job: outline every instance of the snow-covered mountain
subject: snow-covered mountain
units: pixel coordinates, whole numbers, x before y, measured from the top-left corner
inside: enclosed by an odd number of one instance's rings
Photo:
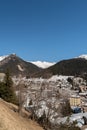
[[[87,60],[87,54],[82,54],[84,55],[80,55],[79,57],[76,58],[83,58]]]
[[[51,62],[42,61],[44,62],[40,61],[32,61],[30,62],[37,66],[41,68],[45,68],[44,69],[49,67],[55,64],[55,62],[51,63]],[[4,60],[6,58],[10,56],[8,55],[2,55],[4,56],[0,56],[0,61]],[[14,52],[12,55],[16,55]]]
[[[39,61],[33,61],[29,62],[28,60],[28,62],[22,59],[15,54],[9,54],[11,55],[0,56],[0,72],[5,72],[6,68],[9,68],[12,73],[12,75],[19,75],[19,73],[22,73],[22,75],[26,75],[31,76],[33,75],[33,77],[48,77],[54,75],[71,75],[73,76],[78,74],[79,75],[83,75],[81,74],[87,73],[87,55],[81,55],[77,57],[71,59],[65,60],[60,61],[56,63],[55,62],[51,63],[53,62]]]
[[[49,67],[55,64],[55,62],[52,62],[54,63],[43,61],[45,62],[39,61],[34,61],[36,62],[32,61],[30,62],[32,63],[39,67],[44,69]]]
[[[4,56],[0,56],[0,61],[1,61],[8,57],[10,55],[6,55]]]

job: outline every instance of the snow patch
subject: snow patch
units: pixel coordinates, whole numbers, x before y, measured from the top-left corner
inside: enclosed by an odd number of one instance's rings
[[[83,58],[87,60],[87,54],[82,54],[84,55],[80,55],[79,57],[76,58]]]
[[[8,57],[10,55],[6,55],[4,56],[0,56],[0,61],[1,61]]]
[[[52,62],[54,63],[43,61],[45,62],[39,61],[34,61],[36,62],[32,61],[30,62],[41,68],[47,68],[55,64],[55,62]]]
[[[17,65],[19,70],[21,71],[25,71],[24,70],[20,65]]]

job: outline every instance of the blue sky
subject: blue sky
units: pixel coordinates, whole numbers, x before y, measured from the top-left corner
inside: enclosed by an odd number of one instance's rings
[[[87,54],[87,0],[1,0],[0,3],[0,55],[4,55],[14,53],[26,60],[30,61],[34,61],[38,60],[45,61],[56,62],[63,59],[66,59],[78,56],[82,54]]]

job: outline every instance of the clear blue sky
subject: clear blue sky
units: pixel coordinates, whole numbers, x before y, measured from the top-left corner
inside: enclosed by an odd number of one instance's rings
[[[26,60],[31,61],[41,60],[42,61],[59,61],[59,60],[71,58],[83,54],[87,54],[87,0],[0,0],[0,55],[4,55],[12,53],[16,53],[19,56]]]

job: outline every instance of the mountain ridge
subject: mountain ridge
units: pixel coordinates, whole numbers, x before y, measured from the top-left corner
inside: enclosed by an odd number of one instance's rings
[[[58,62],[52,66],[49,67],[44,70],[43,70],[38,74],[35,75],[37,76],[47,78],[51,77],[53,75],[58,75],[73,76],[82,76],[86,74],[87,74],[87,63],[86,54],[84,58],[83,56],[83,54],[82,56],[70,59],[64,60],[62,60]]]
[[[41,61],[37,60],[39,61],[29,61],[23,60],[26,62],[32,63],[33,64],[40,68],[44,69],[49,67],[55,64],[57,62],[53,62]],[[0,56],[0,61],[2,61],[11,55],[17,56],[16,53],[12,53],[12,54]]]
[[[42,69],[33,64],[29,62],[25,61],[19,57],[15,54],[11,54],[9,55],[2,60],[0,62],[0,72],[1,72],[5,73],[6,69],[10,69],[9,70],[12,76],[13,75],[18,75],[16,76],[20,75],[27,76],[28,75],[29,76],[33,74],[33,73],[37,73],[36,72],[41,70]]]
[[[50,66],[48,65],[49,67],[43,69],[30,62],[28,62],[19,57],[15,54],[11,54],[6,56],[1,57],[2,60],[0,62],[0,73],[5,73],[6,69],[9,69],[12,76],[18,76],[20,75],[25,76],[29,78],[30,77],[49,77],[53,75],[67,75],[65,76],[72,75],[70,76],[83,75],[85,73],[87,73],[87,55],[81,55],[77,57],[70,59],[66,60],[62,60],[54,64],[54,63]],[[43,63],[39,61],[39,63],[42,63],[43,65],[44,61]],[[45,63],[48,64],[48,63],[49,62]]]
[[[78,57],[80,58],[76,58],[65,60],[61,60],[63,61],[58,62],[54,65],[46,69],[52,73],[52,75],[57,75],[55,74],[62,75],[70,75],[74,76],[79,75],[77,76],[82,75],[85,73],[87,73],[87,60],[84,58],[82,58]]]

